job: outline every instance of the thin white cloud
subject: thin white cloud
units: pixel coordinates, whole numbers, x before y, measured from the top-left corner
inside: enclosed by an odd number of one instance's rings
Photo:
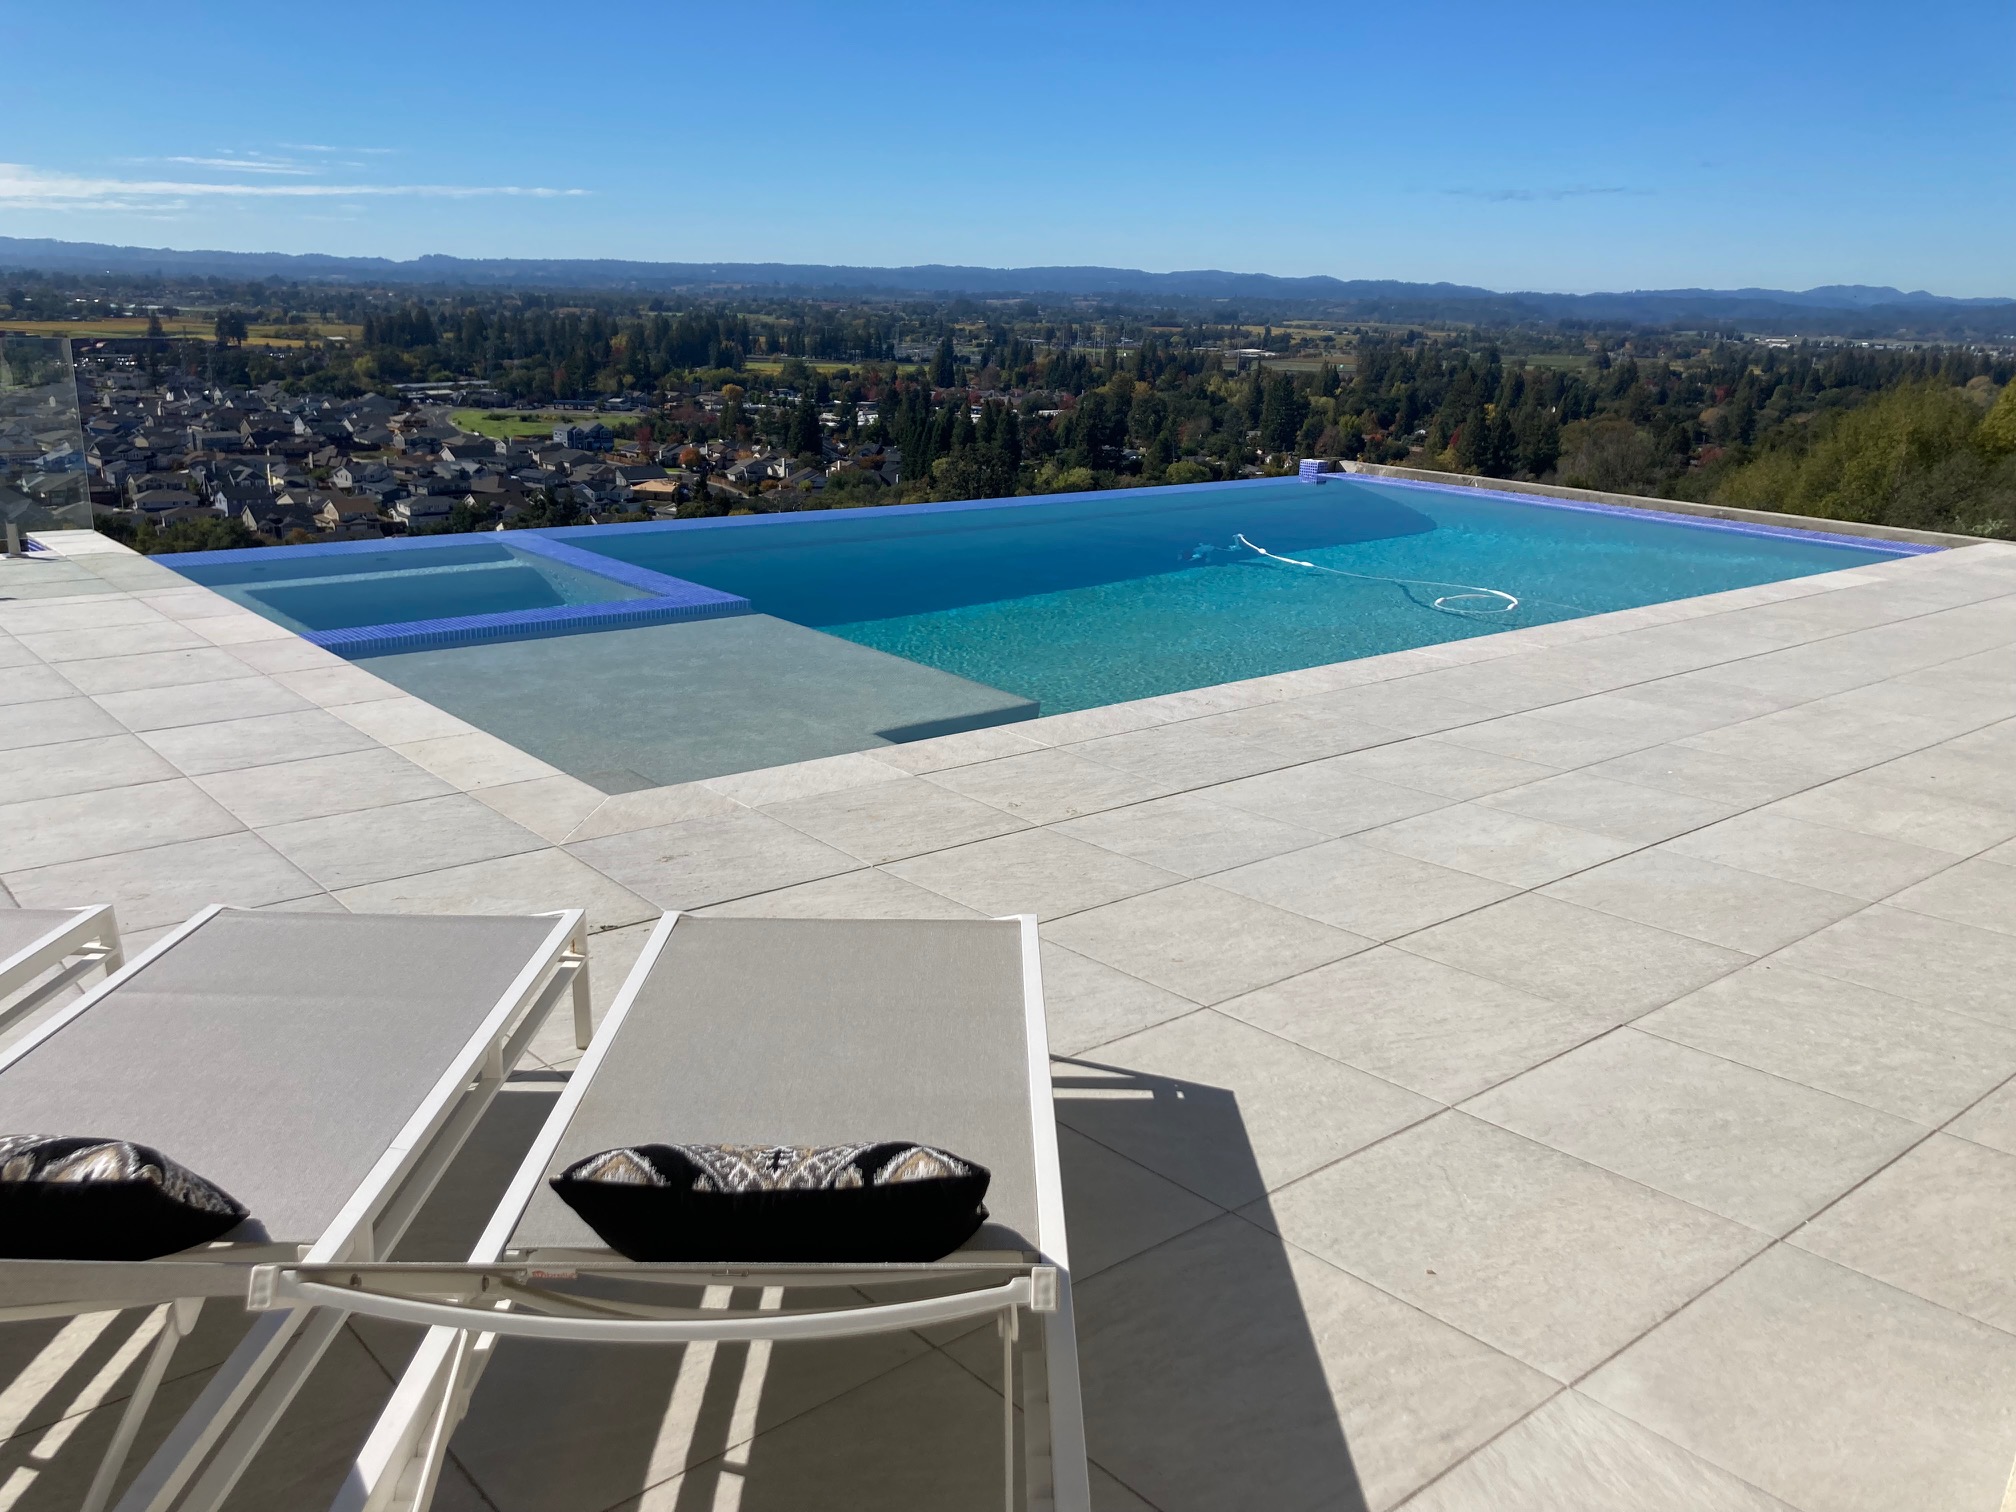
[[[372,197],[467,199],[489,197],[556,198],[588,195],[585,189],[508,185],[375,184],[212,182],[104,178],[44,171],[25,165],[0,163],[0,208],[127,210],[143,205],[223,199],[342,199]]]
[[[211,157],[178,155],[161,158],[155,161],[193,166],[269,174],[309,176],[322,170],[318,168],[278,159],[233,156]]]
[[[278,143],[283,150],[329,154],[346,153],[353,153],[365,155],[389,155],[397,153],[403,149],[388,147],[347,147],[324,144],[290,143]]]

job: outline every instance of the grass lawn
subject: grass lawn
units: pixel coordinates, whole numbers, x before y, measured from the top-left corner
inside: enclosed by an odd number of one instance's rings
[[[452,422],[464,431],[501,440],[524,438],[550,438],[553,428],[560,423],[587,425],[599,422],[613,430],[625,420],[639,419],[637,415],[601,414],[582,411],[531,412],[474,408],[457,408],[451,414]]]
[[[0,319],[0,332],[30,336],[68,337],[74,340],[97,339],[126,339],[146,337],[149,322],[144,318],[110,318],[66,321]],[[164,336],[172,339],[189,338],[209,342],[214,340],[214,319],[178,318],[162,322]],[[282,336],[275,333],[296,328],[254,323],[248,327],[250,346],[299,347],[310,343],[299,336]],[[359,324],[304,322],[304,326],[324,337],[357,339],[363,330]]]

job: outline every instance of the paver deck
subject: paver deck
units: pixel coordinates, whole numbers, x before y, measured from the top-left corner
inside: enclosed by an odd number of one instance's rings
[[[1996,1512],[2016,1454],[2016,613],[2016,546],[1994,544],[673,788],[607,796],[101,538],[72,535],[56,560],[0,564],[0,905],[112,903],[139,944],[203,905],[445,911],[589,908],[598,1003],[613,993],[658,909],[834,916],[1041,914],[1079,1297],[1089,1436],[1101,1512],[1297,1509]],[[444,1509],[959,1508],[999,1505],[992,1333],[775,1350],[504,1350],[458,1439]],[[0,1507],[73,1507],[147,1343],[139,1314],[0,1329]],[[238,1509],[321,1506],[388,1390],[411,1335],[367,1326],[346,1334],[231,1504]],[[457,1188],[480,1210],[573,1061],[557,1030],[472,1153]],[[215,1308],[146,1433],[159,1436],[242,1326]],[[446,1205],[414,1244],[451,1254],[470,1214]]]

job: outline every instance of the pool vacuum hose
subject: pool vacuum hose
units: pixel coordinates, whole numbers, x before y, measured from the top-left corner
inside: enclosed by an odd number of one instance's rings
[[[1429,586],[1457,590],[1434,598],[1430,601],[1433,608],[1446,613],[1469,616],[1494,615],[1512,612],[1520,606],[1520,600],[1509,593],[1499,590],[1434,580],[1413,579],[1349,572],[1308,561],[1277,555],[1253,543],[1242,534],[1235,534],[1237,543],[1267,559],[1334,575],[1405,586]],[[1468,607],[1462,603],[1466,600],[1497,600]]]

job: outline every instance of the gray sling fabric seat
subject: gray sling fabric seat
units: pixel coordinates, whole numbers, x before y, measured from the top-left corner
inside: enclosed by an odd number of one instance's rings
[[[0,1133],[94,1134],[150,1144],[237,1196],[271,1240],[313,1244],[322,1234],[507,987],[555,928],[550,917],[444,918],[229,911],[217,914],[164,955],[145,963],[96,1005],[0,1071]]]
[[[646,1344],[849,1338],[955,1322],[997,1321],[1003,1343],[1004,1390],[1004,1445],[1010,1486],[1019,1420],[1030,1508],[1086,1512],[1089,1501],[1061,1191],[1034,918],[941,921],[706,918],[669,914],[660,920],[466,1264],[269,1265],[253,1283],[253,1306],[342,1305],[356,1313],[431,1325],[334,1506],[341,1512],[425,1512],[453,1434],[500,1339]],[[549,1178],[586,1154],[644,1143],[837,1144],[888,1140],[934,1144],[990,1168],[989,1222],[953,1255],[922,1264],[632,1263],[617,1255],[549,1189]]]
[[[100,1136],[149,1145],[226,1189],[251,1215],[220,1241],[149,1261],[0,1260],[0,1321],[167,1303],[162,1330],[82,1509],[105,1508],[148,1405],[207,1297],[242,1297],[253,1268],[276,1257],[372,1258],[396,1243],[557,1001],[572,994],[578,1040],[587,1041],[586,921],[580,909],[526,917],[430,917],[239,911],[211,907],[0,1051],[0,1133]],[[123,1495],[119,1512],[215,1509],[342,1325],[344,1314],[299,1309],[262,1315]]]
[[[595,1151],[635,1143],[835,1144],[899,1139],[939,1146],[990,1168],[989,1222],[967,1247],[1034,1253],[1038,1233],[1018,924],[1014,921],[856,921],[684,918],[673,931],[548,1162],[548,1177]],[[507,1249],[603,1248],[602,1242],[542,1180]]]

